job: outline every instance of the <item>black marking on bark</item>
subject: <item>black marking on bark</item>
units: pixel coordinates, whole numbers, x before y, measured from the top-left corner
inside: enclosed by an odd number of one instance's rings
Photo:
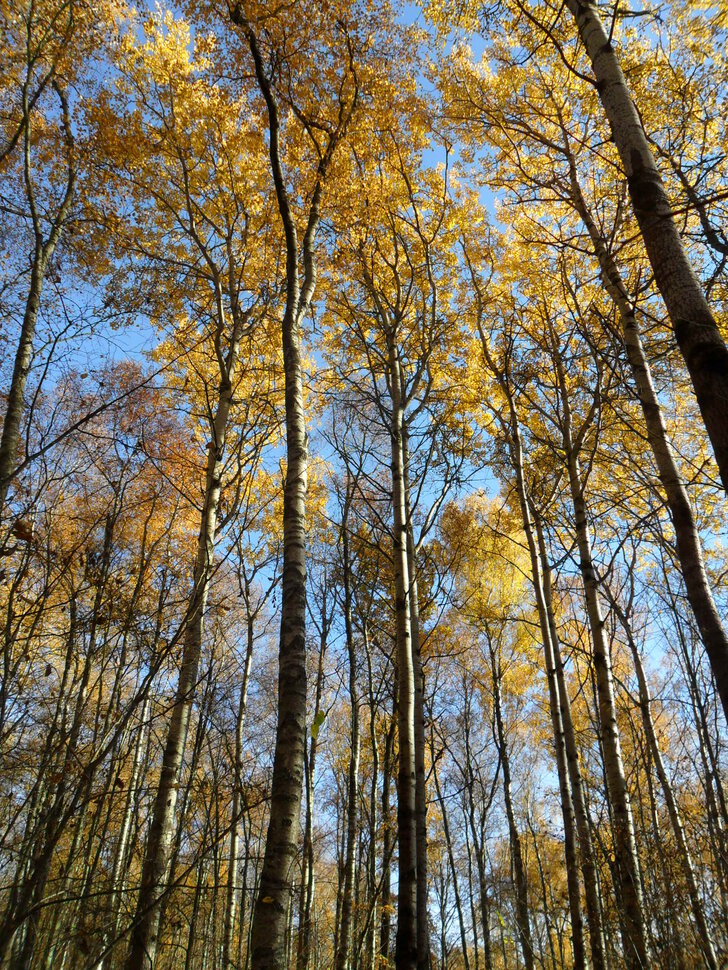
[[[630,167],[632,172],[627,178],[630,195],[636,211],[654,213],[664,199],[664,193],[659,173],[655,170],[645,166],[640,151],[633,147],[630,152]]]
[[[714,340],[708,339],[691,342],[687,339],[688,335],[695,326],[695,322],[685,319],[677,319],[674,326],[676,338],[682,349],[689,364],[689,368],[728,378],[728,348]]]

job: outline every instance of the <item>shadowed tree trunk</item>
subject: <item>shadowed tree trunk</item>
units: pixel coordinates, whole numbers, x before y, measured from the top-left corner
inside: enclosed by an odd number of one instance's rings
[[[315,891],[315,863],[313,838],[314,786],[318,746],[318,736],[322,715],[321,708],[324,680],[324,661],[328,645],[328,634],[331,617],[327,609],[328,588],[324,585],[321,615],[321,626],[319,632],[319,652],[315,685],[312,729],[310,743],[304,755],[305,817],[304,825],[302,871],[299,913],[299,932],[296,959],[296,970],[308,970],[312,955],[313,912]]]
[[[416,784],[417,875],[417,904],[418,970],[429,970],[431,963],[429,934],[427,842],[427,798],[426,794],[424,672],[421,655],[419,609],[416,554],[410,497],[409,460],[409,442],[407,424],[403,422],[402,432],[403,478],[407,531],[408,584],[412,646],[415,681],[415,723],[414,727]]]
[[[575,18],[579,33],[592,65],[598,94],[603,105],[625,172],[634,211],[654,274],[656,284],[664,300],[680,350],[686,363],[715,456],[724,488],[728,491],[728,350],[708,304],[699,281],[689,261],[672,214],[670,203],[639,116],[610,38],[602,24],[595,0],[566,0],[566,5]]]

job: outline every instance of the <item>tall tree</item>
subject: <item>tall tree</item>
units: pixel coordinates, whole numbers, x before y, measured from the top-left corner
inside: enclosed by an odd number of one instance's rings
[[[270,168],[285,242],[285,306],[281,323],[285,390],[286,474],[284,489],[282,591],[277,730],[268,836],[252,927],[252,970],[271,970],[285,966],[285,939],[293,879],[292,868],[297,851],[306,731],[306,586],[305,527],[308,448],[303,390],[302,323],[312,303],[316,284],[316,239],[325,187],[336,152],[345,138],[359,101],[359,62],[363,48],[361,28],[355,23],[353,11],[341,11],[341,16],[319,24],[317,12],[300,2],[268,19],[266,12],[237,3],[230,14],[248,46],[256,80],[267,117]],[[296,211],[294,200],[300,191],[292,189],[304,173],[286,172],[282,138],[291,133],[282,125],[282,92],[288,99],[283,104],[299,121],[299,132],[314,158],[301,211]],[[333,77],[313,73],[320,68],[309,30],[321,27],[318,39]],[[301,41],[308,46],[303,63],[295,54],[302,49]]]

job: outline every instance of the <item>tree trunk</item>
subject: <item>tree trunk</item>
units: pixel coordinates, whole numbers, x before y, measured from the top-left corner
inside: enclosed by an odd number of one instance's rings
[[[563,745],[562,753],[571,791],[564,794],[559,751],[559,744],[557,739],[557,763],[563,807],[565,805],[565,846],[575,966],[586,965],[582,930],[574,929],[575,907],[580,897],[578,886],[570,872],[569,861],[568,832],[570,828],[566,815],[572,815],[578,836],[590,938],[590,950],[594,970],[605,970],[605,956],[600,904],[590,826],[582,782],[579,756],[571,713],[571,703],[566,685],[552,600],[551,576],[540,519],[533,509],[527,489],[518,416],[511,387],[505,371],[497,367],[491,354],[486,333],[479,319],[478,327],[484,359],[497,380],[507,400],[510,420],[504,426],[509,445],[524,529],[528,545],[549,683],[549,694],[555,738],[561,737]],[[554,723],[553,716],[556,710],[559,715]],[[577,922],[581,921],[579,904]],[[553,681],[548,671],[553,671]],[[551,693],[555,686],[556,696]]]
[[[391,923],[390,911],[391,897],[391,879],[390,860],[392,852],[393,840],[392,827],[390,823],[390,798],[392,767],[392,758],[394,742],[394,729],[396,722],[396,700],[395,698],[392,723],[386,737],[383,769],[382,794],[382,822],[383,826],[382,847],[382,860],[383,870],[382,877],[380,939],[379,944],[381,960],[385,968],[389,966]]]
[[[299,934],[296,959],[296,970],[308,970],[311,958],[311,941],[313,925],[313,911],[315,887],[315,876],[313,834],[313,806],[315,773],[318,744],[318,729],[311,732],[310,748],[304,756],[305,808],[305,818],[300,906],[299,911]],[[320,641],[314,700],[314,724],[319,724],[319,717],[323,688],[324,660],[327,647],[327,625],[325,619]],[[323,613],[327,612],[324,604]]]
[[[135,804],[139,794],[139,781],[142,767],[143,753],[147,745],[149,730],[148,722],[150,706],[148,696],[142,705],[134,750],[131,772],[129,778],[121,826],[116,846],[110,883],[111,891],[109,906],[111,916],[110,929],[104,936],[104,951],[100,966],[105,970],[111,970],[114,945],[119,932],[122,916],[121,899],[126,868]]]
[[[519,942],[526,970],[534,970],[534,953],[529,918],[527,877],[523,859],[521,840],[516,823],[512,799],[510,763],[507,739],[502,714],[501,691],[502,674],[499,659],[496,655],[496,648],[488,634],[493,690],[493,696],[496,730],[496,739],[503,771],[503,792],[508,824],[514,885],[516,893],[516,918]]]
[[[226,890],[226,901],[223,930],[222,957],[222,970],[238,966],[234,954],[233,942],[237,903],[239,889],[237,875],[239,852],[239,817],[241,809],[242,791],[242,779],[241,772],[245,717],[254,643],[254,616],[251,608],[249,587],[246,581],[244,593],[247,613],[247,641],[242,682],[240,688],[238,708],[236,722],[233,791],[230,826],[230,846],[228,862],[228,878]]]
[[[161,772],[154,803],[152,821],[147,841],[136,912],[128,956],[125,965],[126,970],[154,970],[159,939],[160,917],[173,845],[179,783],[193,699],[197,684],[199,663],[202,647],[204,617],[213,565],[217,514],[221,490],[224,452],[228,422],[233,396],[232,380],[238,355],[239,335],[235,328],[231,342],[226,374],[222,375],[218,401],[212,429],[213,438],[208,447],[206,482],[191,596],[187,614],[181,665],[163,756]]]
[[[686,363],[715,456],[724,488],[728,491],[728,350],[684,249],[659,172],[614,49],[601,21],[594,0],[567,0],[566,5],[574,16],[580,36],[592,64],[598,93],[611,127],[612,135],[624,167],[634,211],[654,274],[656,284],[664,300],[680,350]]]
[[[549,702],[564,828],[564,845],[572,936],[573,957],[575,970],[585,970],[587,965],[585,949],[581,908],[581,894],[578,875],[579,865],[574,808],[569,781],[563,712],[557,682],[555,653],[547,610],[542,570],[525,485],[520,437],[515,410],[511,405],[510,451],[515,474],[523,527],[530,555],[532,578],[543,646],[549,696]],[[596,952],[595,970],[603,970],[599,934],[595,933]]]
[[[417,898],[417,964],[418,970],[430,970],[431,962],[429,932],[427,862],[427,803],[426,788],[425,743],[424,672],[422,665],[421,653],[416,555],[410,500],[409,463],[409,440],[407,424],[403,421],[402,434],[403,476],[407,542],[408,584],[412,652],[415,681],[414,735],[416,780]]]
[[[629,970],[643,970],[649,965],[645,932],[642,896],[631,806],[622,757],[615,705],[611,661],[598,594],[598,583],[591,553],[586,506],[577,453],[572,438],[571,413],[563,366],[556,346],[554,356],[561,393],[563,446],[565,453],[571,498],[573,503],[576,539],[591,635],[599,715],[599,728],[609,802],[613,813],[614,835],[614,850],[623,912],[625,961]]]
[[[571,711],[571,703],[567,687],[553,608],[551,573],[540,523],[537,518],[536,525],[544,585],[545,603],[550,630],[555,672],[560,701],[565,745],[576,827],[578,835],[590,938],[590,949],[594,970],[604,970],[606,963],[600,895],[587,801],[582,778],[579,753]]]
[[[379,888],[377,883],[378,802],[379,756],[374,684],[368,628],[365,618],[363,624],[363,639],[367,664],[369,720],[369,742],[371,750],[371,785],[369,801],[369,849],[367,873],[368,883],[369,914],[362,966],[362,970],[375,970],[376,962],[376,919]]]
[[[360,719],[356,664],[356,656],[352,620],[351,583],[348,532],[348,494],[347,503],[342,523],[341,531],[343,559],[344,613],[349,670],[349,690],[351,710],[351,749],[348,769],[347,796],[346,843],[344,866],[344,880],[338,941],[338,951],[336,955],[336,970],[349,970],[353,936],[353,902],[356,865],[360,739]]]
[[[443,824],[443,831],[447,855],[452,879],[454,899],[460,934],[464,970],[470,970],[470,964],[468,956],[467,940],[462,902],[460,893],[456,866],[453,852],[448,813],[442,793],[437,772],[437,758],[434,751],[432,752],[433,766],[432,772]]]
[[[252,970],[285,970],[287,959],[287,925],[292,906],[293,876],[298,849],[306,744],[307,683],[306,662],[306,502],[308,465],[308,438],[306,434],[300,325],[314,295],[316,280],[314,245],[320,214],[321,197],[328,167],[339,142],[343,137],[357,99],[345,110],[342,103],[337,130],[331,134],[319,162],[301,247],[283,170],[278,102],[255,32],[239,5],[230,10],[232,21],[242,28],[252,56],[256,79],[267,108],[270,165],[285,240],[286,292],[282,331],[285,395],[286,469],[283,503],[283,555],[278,687],[278,710],[270,804],[270,815],[258,895],[255,904],[251,931]],[[299,274],[299,258],[303,263],[303,283]]]
[[[395,961],[398,970],[417,970],[418,946],[417,921],[417,825],[416,798],[415,709],[415,678],[409,594],[409,569],[407,551],[407,520],[405,500],[403,446],[403,410],[401,400],[400,366],[393,336],[389,336],[389,376],[392,401],[391,454],[393,520],[393,559],[397,657],[399,764],[398,769],[398,829],[399,853],[398,917]]]
[[[652,380],[650,368],[644,352],[637,320],[615,260],[608,250],[587,206],[579,184],[573,156],[569,152],[572,198],[575,208],[587,229],[602,272],[602,279],[619,313],[626,351],[646,425],[648,439],[667,500],[676,537],[676,550],[689,601],[708,655],[725,716],[728,722],[728,639],[717,611],[703,561],[702,549],[694,514],[684,481],[679,471],[668,439],[661,408]]]
[[[691,904],[699,944],[708,970],[718,970],[718,963],[700,895],[690,851],[677,802],[665,768],[654,727],[651,711],[651,698],[639,650],[634,640],[631,625],[620,604],[609,594],[611,605],[625,632],[632,656],[638,681],[639,703],[643,726],[654,765],[662,790],[678,852],[679,859]]]
[[[27,89],[23,90],[24,144],[24,176],[34,236],[30,283],[13,369],[0,441],[0,519],[3,514],[10,482],[16,467],[26,386],[31,364],[37,319],[46,269],[56,250],[74,201],[77,172],[69,110],[65,92],[55,79],[52,83],[60,101],[62,125],[67,156],[67,170],[65,190],[45,240],[35,200],[35,191],[32,184],[30,154],[32,142],[31,111]]]

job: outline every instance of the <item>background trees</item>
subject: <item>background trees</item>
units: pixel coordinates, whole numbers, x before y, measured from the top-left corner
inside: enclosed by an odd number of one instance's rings
[[[0,802],[0,965],[10,968],[317,968],[721,967],[728,951],[728,801],[725,775],[726,569],[721,456],[725,284],[724,17],[721,7],[671,2],[655,13],[622,4],[605,16],[594,4],[430,4],[420,19],[378,3],[202,5],[137,10],[77,1],[0,5],[3,108],[0,117],[2,201],[3,429],[0,444]]]

